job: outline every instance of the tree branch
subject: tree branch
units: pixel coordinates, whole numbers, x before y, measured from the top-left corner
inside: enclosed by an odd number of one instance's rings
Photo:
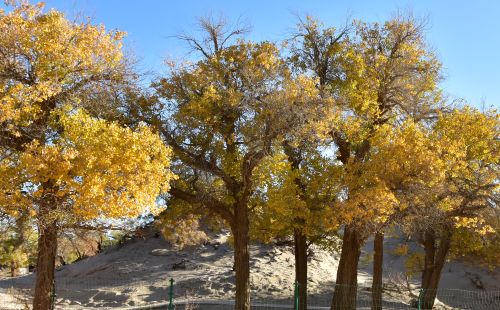
[[[191,204],[201,204],[218,214],[225,220],[229,223],[232,223],[233,219],[233,214],[231,211],[231,206],[224,203],[213,197],[207,193],[203,193],[193,194],[181,189],[176,187],[172,187],[169,192],[174,197],[185,201]]]

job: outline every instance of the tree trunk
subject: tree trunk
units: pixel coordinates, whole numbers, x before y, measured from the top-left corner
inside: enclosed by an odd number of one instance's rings
[[[235,219],[236,221],[233,226],[235,253],[235,257],[236,287],[236,291],[235,310],[250,310],[250,296],[249,273],[249,228],[248,211],[246,206],[237,206],[235,209]]]
[[[52,293],[54,289],[54,282],[55,262],[57,251],[57,246],[58,228],[57,221],[54,217],[54,212],[57,208],[56,193],[58,189],[49,181],[42,184],[45,196],[42,202],[39,206],[38,221],[38,229],[39,233],[38,240],[38,251],[36,269],[36,274],[35,291],[33,303],[33,310],[47,310],[51,309],[52,297]]]
[[[294,232],[295,256],[295,277],[298,284],[298,290],[299,300],[297,309],[302,310],[307,310],[307,283],[308,279],[307,272],[307,236],[299,229],[295,229]]]
[[[362,241],[359,233],[355,228],[350,225],[347,225],[344,230],[343,242],[342,247],[342,251],[337,272],[336,284],[331,307],[332,310],[352,310],[356,308],[357,286],[357,270],[360,254],[360,249]]]
[[[442,232],[440,236],[440,243],[436,254],[436,239],[434,231],[426,232],[426,236],[424,245],[425,253],[425,268],[422,277],[422,283],[423,295],[421,303],[421,309],[432,309],[436,298],[442,270],[446,260],[446,257],[450,248],[451,238],[451,233],[447,231]]]
[[[36,269],[36,278],[35,293],[33,305],[33,310],[47,310],[51,309],[52,292],[54,287],[54,281],[55,261],[57,249],[57,225],[55,221],[51,221],[45,225],[40,225],[39,229],[38,248],[38,253]]]
[[[17,268],[18,270],[17,262],[13,259],[11,259],[10,264],[11,277],[16,277],[17,275]]]
[[[308,279],[307,274],[307,252],[308,248],[307,241],[307,237],[300,228],[296,228],[294,231],[295,257],[295,279],[298,283],[298,294],[299,296],[298,305],[296,305],[296,309],[304,310],[307,309],[307,283]],[[299,171],[302,160],[302,154],[301,149],[292,147],[290,141],[284,141],[283,145],[285,153],[294,171]],[[302,181],[299,177],[295,177],[294,182],[297,186],[299,190],[299,197],[307,206],[307,200],[305,194],[307,186]],[[294,220],[296,227],[304,227],[305,223],[304,219],[300,217],[296,217]]]
[[[373,269],[372,292],[372,310],[381,310],[382,308],[383,271],[383,256],[384,234],[381,232],[376,232],[374,240],[374,254]]]
[[[432,275],[434,263],[436,248],[435,246],[436,240],[434,231],[429,229],[425,231],[423,240],[424,250],[425,255],[424,258],[424,269],[422,273],[422,288],[427,287],[431,275]]]

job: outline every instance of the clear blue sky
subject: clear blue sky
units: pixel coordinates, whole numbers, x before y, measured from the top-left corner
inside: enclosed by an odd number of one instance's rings
[[[416,16],[428,17],[428,41],[437,53],[444,66],[445,80],[442,85],[446,92],[455,97],[465,98],[469,103],[478,106],[483,101],[489,106],[500,107],[500,1],[492,0],[488,1],[482,0],[468,1],[464,0],[404,1],[391,0],[379,1],[372,0],[360,1],[318,0],[305,1],[251,0],[244,1],[216,0],[207,1],[197,0],[141,0],[46,0],[46,7],[65,11],[71,19],[77,13],[92,17],[96,23],[103,23],[109,28],[116,28],[128,32],[126,44],[141,60],[141,67],[158,72],[162,71],[162,61],[167,57],[180,57],[185,51],[186,46],[171,36],[184,32],[194,32],[196,24],[196,17],[223,14],[230,20],[235,20],[239,17],[246,19],[252,25],[251,40],[277,40],[286,38],[297,22],[294,14],[315,16],[328,25],[336,26],[344,23],[347,17],[369,21],[383,21],[390,17],[396,10],[406,10],[411,9]]]

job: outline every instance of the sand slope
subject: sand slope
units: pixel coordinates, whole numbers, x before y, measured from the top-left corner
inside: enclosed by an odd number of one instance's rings
[[[227,233],[215,234],[210,242],[204,245],[180,250],[173,248],[161,237],[150,236],[145,239],[131,240],[122,246],[109,249],[98,255],[61,268],[56,273],[57,301],[61,308],[91,308],[151,305],[167,302],[169,279],[174,278],[175,296],[177,300],[183,299],[194,300],[205,299],[232,300],[234,291],[233,250],[227,242]],[[294,280],[294,258],[291,246],[277,246],[255,244],[251,245],[251,274],[252,298],[272,303],[290,302],[293,296]],[[445,266],[440,287],[447,289],[440,292],[439,299],[446,304],[457,304],[464,295],[463,289],[478,293],[470,298],[489,299],[478,295],[485,291],[500,290],[500,276],[498,272],[492,272],[476,267],[457,262],[450,262]],[[320,306],[329,306],[339,256],[314,247],[309,264],[309,303]],[[385,281],[398,285],[389,285],[384,297],[388,301],[403,307],[411,302],[412,297],[403,288],[402,275],[406,258],[392,255],[391,251],[400,241],[394,238],[386,240],[385,249]],[[33,282],[33,275],[0,281],[0,309],[18,309],[22,306],[18,302],[24,299],[22,288],[27,295]],[[371,262],[365,257],[373,251],[369,241],[364,249],[360,265],[359,276],[361,303],[365,302],[369,307],[369,291],[363,287],[369,287],[371,276]],[[18,296],[13,296],[5,291],[10,287],[14,287]],[[418,285],[418,279],[414,280],[413,285]],[[479,290],[478,284],[485,288]],[[500,304],[500,292],[497,298]]]

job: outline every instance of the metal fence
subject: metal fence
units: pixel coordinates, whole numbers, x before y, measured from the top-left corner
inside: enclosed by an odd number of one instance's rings
[[[191,283],[189,287],[185,287],[182,282],[178,283],[171,283],[168,278],[160,283],[152,283],[143,279],[137,279],[133,284],[119,279],[112,281],[108,279],[98,280],[91,283],[76,278],[57,281],[54,294],[54,309],[121,309],[125,310],[140,309],[176,309],[180,310],[205,309],[234,309],[233,293],[234,285],[228,282],[227,294],[217,296],[209,293],[210,289],[203,284],[197,287]],[[435,309],[457,309],[496,310],[500,309],[500,291],[484,291],[478,290],[472,291],[453,289],[438,289]],[[31,309],[33,290],[33,277],[28,276],[16,278],[0,280],[0,309]],[[297,300],[294,288],[286,288],[281,292],[271,292],[267,295],[261,290],[257,293],[252,291],[252,309],[295,309]],[[419,288],[409,290],[387,284],[383,288],[382,309],[418,309]],[[307,295],[308,309],[330,309],[334,285],[325,285],[325,291]],[[356,309],[371,309],[372,301],[371,286],[367,283],[356,286],[357,292]]]

